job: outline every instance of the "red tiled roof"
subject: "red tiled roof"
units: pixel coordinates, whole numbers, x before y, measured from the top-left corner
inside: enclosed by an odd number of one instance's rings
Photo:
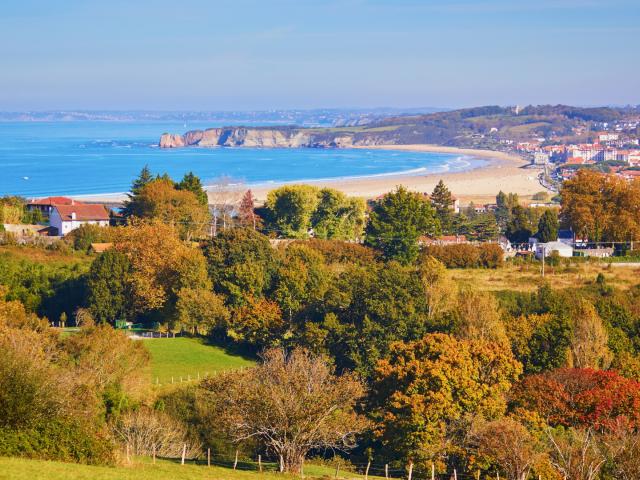
[[[72,221],[72,213],[75,213],[75,220],[86,221],[109,220],[109,213],[103,205],[97,204],[77,204],[73,205],[55,205],[54,207],[59,213],[63,221]]]
[[[82,204],[84,203],[67,197],[58,196],[53,197],[49,197],[38,199],[34,199],[29,202],[29,204],[34,205],[45,205],[49,206],[64,205],[73,205]]]

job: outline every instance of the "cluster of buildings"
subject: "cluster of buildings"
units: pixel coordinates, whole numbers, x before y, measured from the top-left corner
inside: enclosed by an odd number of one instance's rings
[[[545,168],[554,164],[557,168],[557,179],[563,181],[571,178],[580,167],[586,165],[593,165],[604,162],[611,162],[616,164],[610,166],[611,172],[627,179],[638,178],[637,171],[632,168],[640,167],[640,142],[636,136],[617,132],[602,131],[596,133],[592,143],[544,145],[544,139],[533,139],[529,141],[517,143],[515,147],[518,152],[523,153],[531,157],[533,166]]]
[[[48,197],[29,201],[25,206],[28,211],[39,211],[42,216],[44,225],[18,225],[4,224],[4,230],[20,237],[38,236],[55,237],[61,237],[86,224],[91,224],[101,226],[109,226],[111,215],[110,209],[106,205],[81,202],[67,197]]]

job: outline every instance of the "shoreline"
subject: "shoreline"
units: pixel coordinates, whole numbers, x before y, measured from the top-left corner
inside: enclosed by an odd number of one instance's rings
[[[393,190],[396,186],[403,185],[409,189],[424,192],[431,192],[441,178],[454,195],[463,202],[490,203],[494,201],[497,193],[501,190],[507,193],[512,192],[524,196],[532,195],[544,189],[537,180],[537,171],[521,168],[529,163],[517,155],[497,151],[470,149],[423,144],[395,145],[357,146],[350,148],[357,149],[421,152],[426,153],[443,153],[463,156],[486,161],[486,165],[480,165],[456,172],[440,172],[383,174],[367,176],[320,179],[311,179],[269,183],[247,184],[241,187],[251,189],[258,202],[264,202],[269,191],[284,185],[303,183],[320,187],[335,188],[348,195],[371,199]],[[108,203],[120,202],[126,199],[126,192],[113,193],[72,195],[71,197],[80,200]]]

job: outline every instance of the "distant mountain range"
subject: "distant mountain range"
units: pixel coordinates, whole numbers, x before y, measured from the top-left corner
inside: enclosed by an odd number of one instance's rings
[[[190,111],[83,111],[77,110],[57,111],[19,112],[0,112],[0,122],[57,122],[80,121],[124,121],[128,122],[145,121],[171,122],[175,121],[188,123],[193,122],[209,122],[213,124],[292,125],[308,127],[314,127],[323,126],[328,127],[355,126],[364,125],[391,116],[398,116],[431,113],[445,110],[433,107],[411,108],[390,108],[382,107],[367,109],[327,109],[297,110],[215,111],[198,112]]]

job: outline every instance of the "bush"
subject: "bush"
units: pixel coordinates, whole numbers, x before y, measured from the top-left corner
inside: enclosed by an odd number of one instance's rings
[[[197,442],[193,442],[189,439],[186,427],[165,413],[144,408],[138,410],[125,413],[112,426],[116,438],[124,445],[128,446],[133,454],[138,456],[145,455],[150,456],[154,454],[167,458],[175,458],[180,456],[183,450],[183,445],[187,445],[186,454],[189,459],[198,456],[201,447]]]
[[[486,268],[490,268],[494,269],[502,266],[504,262],[504,252],[501,247],[497,244],[493,243],[486,243],[482,244],[478,247],[480,252],[480,263],[482,267]]]
[[[53,418],[31,428],[18,430],[5,427],[0,429],[0,456],[14,456],[90,464],[113,464],[115,460],[112,443],[104,433],[92,431],[73,421]]]
[[[379,253],[371,248],[359,244],[336,240],[330,240],[312,239],[304,243],[308,246],[322,254],[327,263],[354,263],[360,265],[366,265],[379,259]]]
[[[503,265],[503,253],[502,249],[498,244],[486,244],[476,246],[469,244],[432,245],[425,248],[424,253],[435,258],[444,264],[448,268],[496,268]]]

